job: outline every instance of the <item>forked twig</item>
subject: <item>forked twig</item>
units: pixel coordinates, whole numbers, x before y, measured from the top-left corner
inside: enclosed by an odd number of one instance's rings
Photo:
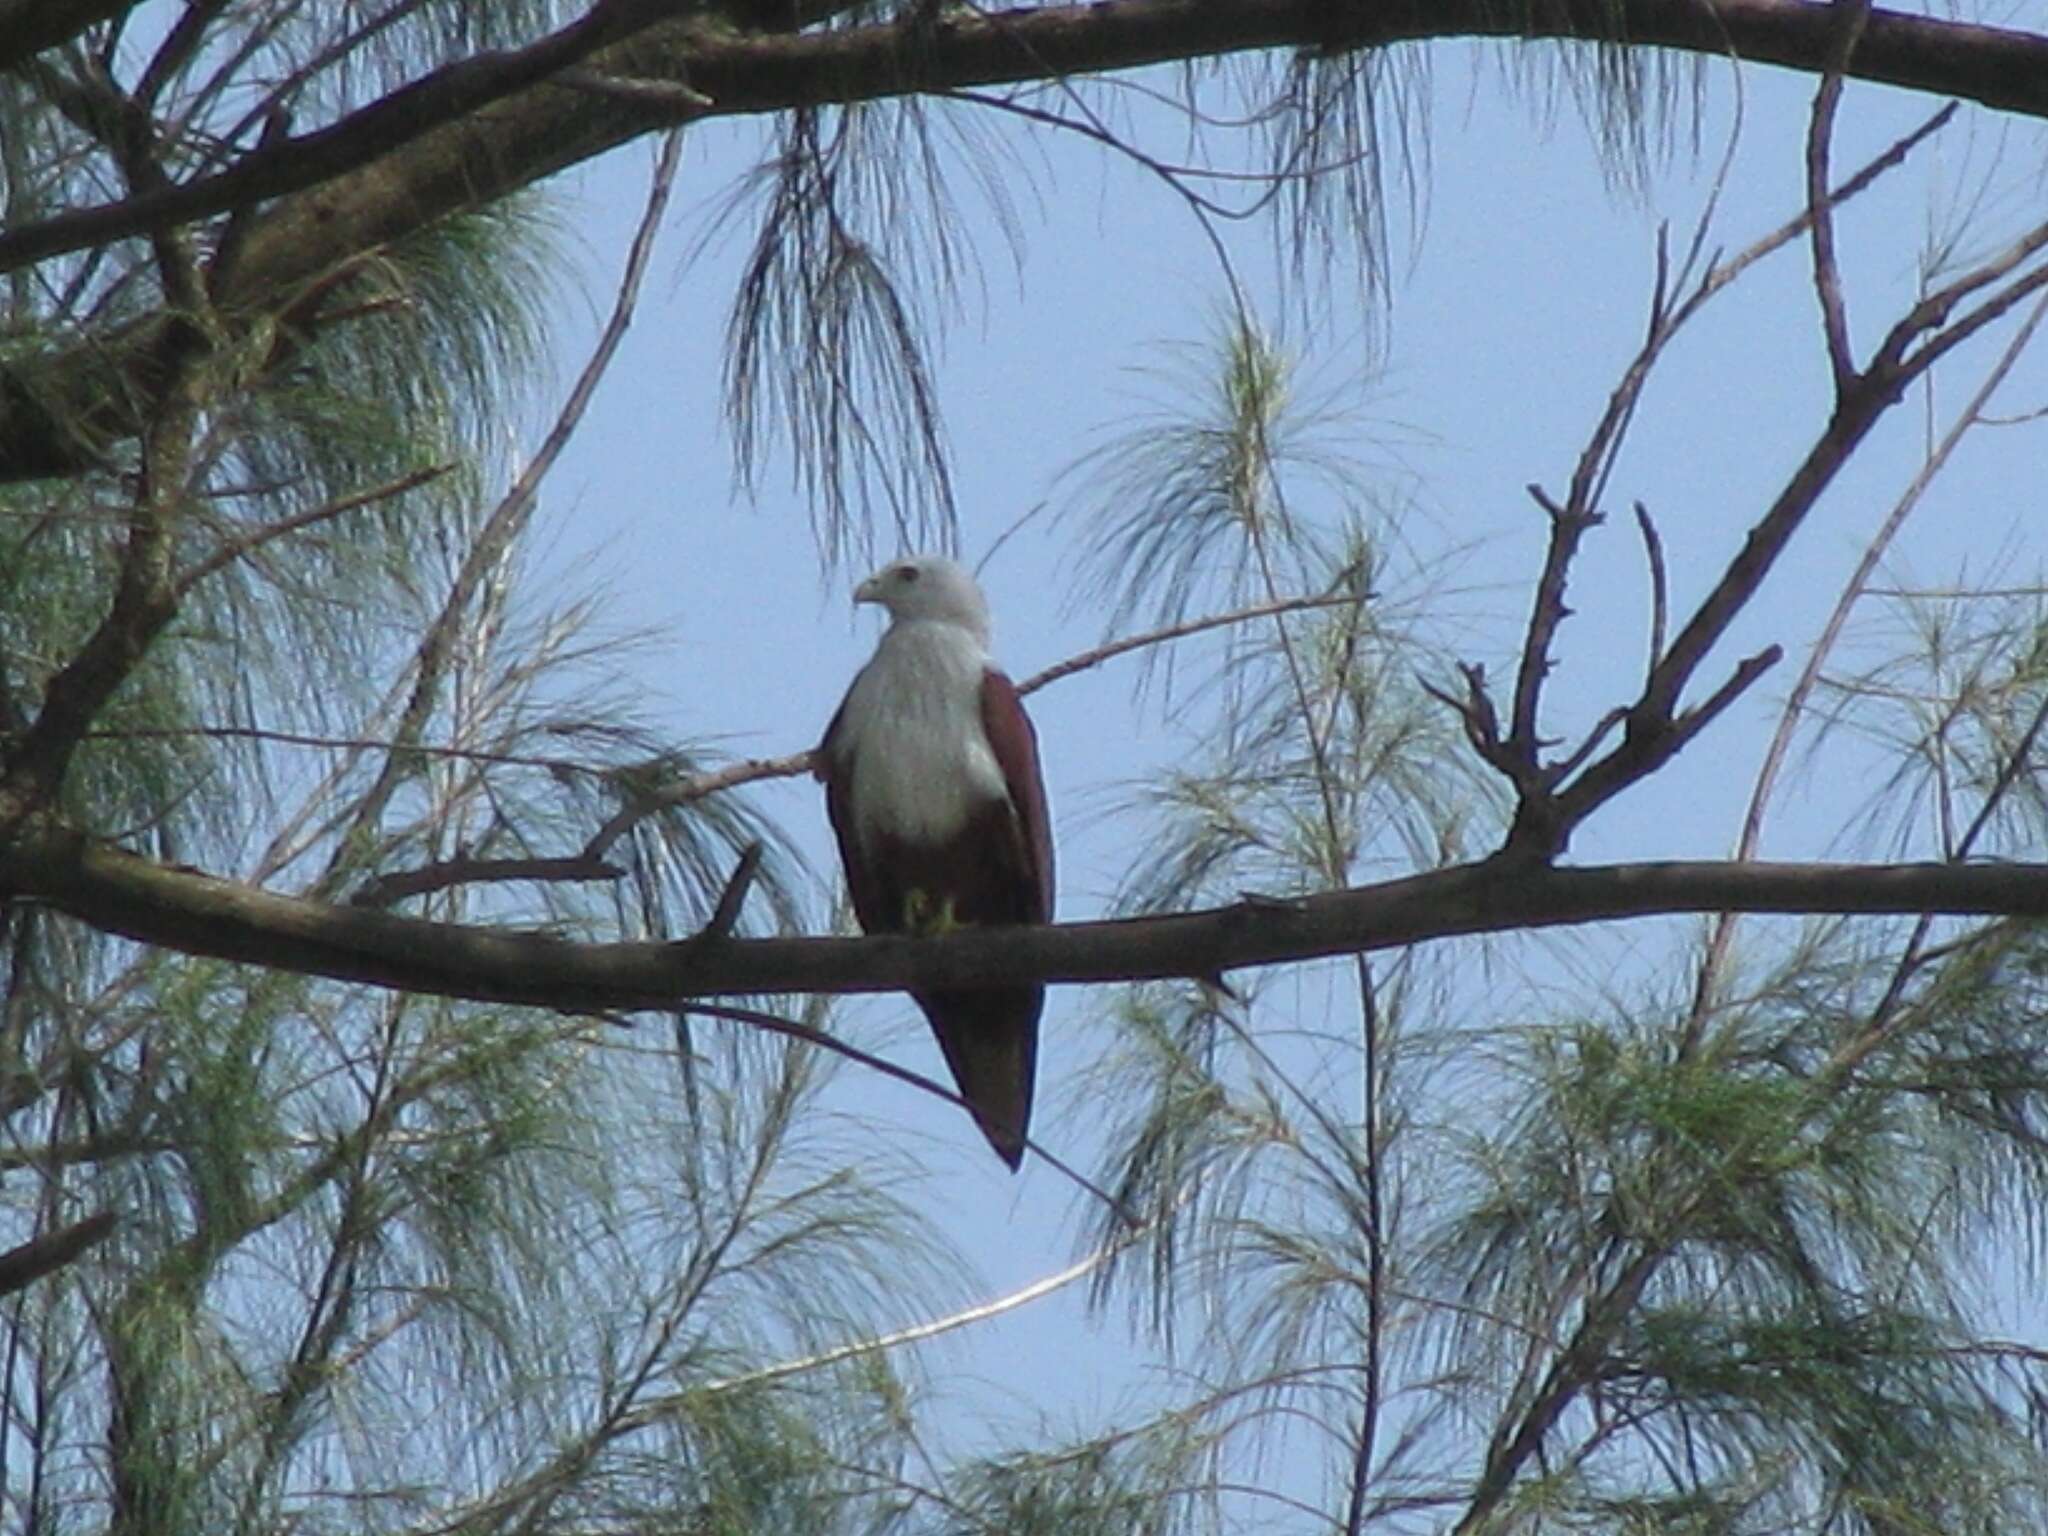
[[[1670,755],[1660,736],[1672,730],[1678,696],[1705,653],[1766,571],[1777,547],[1758,534],[1788,533],[1861,434],[1846,432],[1832,464],[1808,464],[1814,482],[1780,498],[1801,503],[1797,515],[1760,523],[1732,569],[1667,652],[1668,580],[1657,531],[1640,503],[1635,513],[1649,561],[1652,590],[1651,654],[1641,694],[1632,706],[1608,712],[1567,755],[1545,764],[1541,758],[1541,694],[1553,662],[1550,648],[1569,610],[1564,598],[1570,567],[1585,533],[1600,520],[1597,502],[1653,367],[1678,331],[1749,266],[1788,243],[1826,212],[1859,194],[1950,119],[1953,103],[1892,145],[1834,191],[1825,191],[1825,177],[1799,214],[1728,261],[1715,260],[1687,291],[1685,278],[1704,249],[1705,227],[1697,228],[1683,267],[1674,278],[1665,232],[1659,230],[1651,305],[1644,340],[1617,383],[1576,464],[1562,504],[1533,484],[1528,491],[1551,519],[1551,533],[1520,655],[1508,735],[1504,741],[1468,670],[1466,699],[1458,700],[1433,687],[1427,691],[1456,709],[1476,750],[1515,785],[1519,804],[1503,851],[1549,859],[1562,851],[1577,824],[1601,803]],[[1622,744],[1595,760],[1617,723],[1629,724]],[[1751,660],[1730,682],[1745,687],[1754,679]],[[1705,723],[1694,712],[1688,736]]]
[[[1752,789],[1734,856],[1739,862],[1755,858],[1767,808],[1805,706],[1860,597],[1879,591],[1868,584],[1884,554],[1966,435],[1985,420],[1985,409],[2030,344],[2048,312],[2048,296],[2039,300],[1934,448],[1859,557],[1785,701]],[[1681,1049],[1689,1054],[1702,1034],[1725,964],[1737,918],[1734,913],[1717,914],[1696,978]]]
[[[1844,84],[1846,66],[1869,17],[1870,0],[1835,0],[1831,8],[1836,30],[1810,115],[1805,155],[1814,280],[1837,398],[1841,399],[1860,381],[1852,352],[1835,244],[1832,202],[1828,194],[1828,170],[1834,123]]]

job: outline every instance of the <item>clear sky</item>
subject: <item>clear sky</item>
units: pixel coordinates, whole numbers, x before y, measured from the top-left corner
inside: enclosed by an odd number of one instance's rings
[[[1404,526],[1423,564],[1455,549],[1436,621],[1498,677],[1519,633],[1546,531],[1524,485],[1562,490],[1580,446],[1643,331],[1659,220],[1681,250],[1710,193],[1738,95],[1727,65],[1708,67],[1696,150],[1680,105],[1675,148],[1640,191],[1613,183],[1571,101],[1504,47],[1432,49],[1416,214],[1391,180],[1394,271],[1381,308],[1340,292],[1303,316],[1282,316],[1267,224],[1228,231],[1250,296],[1326,380],[1382,365],[1368,397],[1377,440],[1360,441],[1413,503]],[[656,631],[633,676],[649,718],[675,738],[753,756],[810,746],[878,633],[879,615],[849,608],[855,569],[820,578],[805,507],[784,464],[769,464],[753,503],[734,490],[717,393],[740,240],[684,264],[706,214],[761,149],[760,124],[719,124],[694,133],[634,333],[546,496],[550,581],[602,581],[618,626]],[[962,196],[986,283],[947,338],[939,377],[970,564],[1040,503],[1061,504],[1060,471],[1141,404],[1131,372],[1155,343],[1201,340],[1225,292],[1212,249],[1182,204],[1142,170],[1075,138],[1037,134],[1026,154],[1020,269],[982,202]],[[1641,674],[1650,599],[1629,502],[1645,502],[1665,538],[1679,615],[1732,551],[1824,419],[1825,363],[1804,244],[1783,253],[1708,308],[1659,371],[1610,494],[1611,519],[1583,554],[1550,702],[1552,735],[1584,729]],[[1883,450],[1841,484],[1702,680],[1717,684],[1738,657],[1778,640],[1789,657],[1736,717],[1590,823],[1572,852],[1582,860],[1718,856],[1730,849],[1774,710],[1864,541],[1912,472],[1926,415],[1917,405],[1893,418]],[[1145,827],[1123,804],[1133,781],[1190,750],[1200,721],[1135,699],[1127,663],[1061,683],[1035,697],[1061,851],[1061,915],[1100,914]],[[955,1109],[849,1068],[847,1098],[928,1154],[934,1215],[978,1260],[990,1295],[1062,1267],[1075,1251],[1077,1191],[1037,1161],[1011,1179]],[[1989,175],[1984,229],[2010,231],[2042,157],[2034,138],[2000,149],[1998,121],[1966,111],[1937,146],[1841,221],[1852,327],[1862,353],[1909,300],[1922,249]],[[1091,1325],[1072,1293],[951,1344],[933,1363],[975,1417],[1077,1428],[1143,1388],[1119,1315]],[[2030,433],[1982,432],[1910,527],[1893,569],[1916,582],[1940,583],[2011,556],[2010,578],[2037,580],[2043,542],[2038,450]],[[1752,69],[1740,77],[1741,126],[1709,244],[1739,249],[1798,209],[1810,79]],[[1040,518],[1003,546],[986,570],[1001,660],[1019,677],[1100,640],[1106,616],[1067,604],[1066,536]],[[652,148],[641,144],[553,189],[578,244],[592,299],[562,306],[554,341],[566,377],[581,361],[638,213]],[[1044,1035],[1037,1134],[1086,1166],[1100,1110],[1062,1087],[1106,1036],[1101,997],[1056,991]],[[1535,968],[1566,987],[1591,974],[1651,982],[1688,927],[1674,922],[1604,932]],[[1849,773],[1785,804],[1765,852],[1877,851],[1833,842],[1865,784]],[[1850,84],[1835,164],[1855,166],[1939,104]],[[849,1009],[856,1039],[939,1076],[938,1053],[903,999]],[[805,780],[763,791],[822,870],[837,871],[819,793]],[[1933,399],[1937,431],[1987,356],[1978,346]],[[2014,414],[2043,401],[2048,371],[2032,363],[2003,401]],[[1186,149],[1164,116],[1136,111],[1163,154]],[[1315,983],[1272,996],[1327,1007]]]

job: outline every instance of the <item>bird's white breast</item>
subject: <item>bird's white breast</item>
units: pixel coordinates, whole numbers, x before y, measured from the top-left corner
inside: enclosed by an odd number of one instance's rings
[[[938,842],[959,832],[976,807],[1009,793],[1001,770],[988,743],[981,711],[982,682],[989,659],[973,636],[956,624],[927,621],[893,624],[850,689],[838,748],[851,764],[851,798],[857,826],[864,841],[880,836],[919,842]]]

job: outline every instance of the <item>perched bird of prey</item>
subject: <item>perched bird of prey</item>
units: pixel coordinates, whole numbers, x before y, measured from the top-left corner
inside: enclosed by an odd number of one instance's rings
[[[879,603],[892,621],[834,715],[815,758],[859,923],[869,933],[936,934],[963,926],[1046,923],[1052,916],[1053,856],[1036,736],[1010,679],[990,661],[991,620],[985,598],[966,569],[944,557],[920,556],[887,564],[856,588],[855,603]],[[932,1026],[957,1086],[995,1150],[1014,1170],[1021,1162],[1032,1104],[1041,984],[912,994]]]

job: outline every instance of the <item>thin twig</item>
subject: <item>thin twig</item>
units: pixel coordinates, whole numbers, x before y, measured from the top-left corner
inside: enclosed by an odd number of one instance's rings
[[[1653,671],[1663,651],[1668,619],[1668,577],[1661,539],[1644,503],[1638,499],[1633,508],[1637,524],[1644,544],[1652,591],[1652,606],[1648,671]]]
[[[1059,1290],[1098,1270],[1145,1234],[1138,1226],[1101,1245],[1071,1265],[1010,1292],[930,1320],[733,1376],[714,1379],[691,1389],[689,1396],[713,1394],[758,1386],[937,1337],[1016,1310]],[[650,1420],[667,1412],[661,1403],[648,1404],[645,1414]]]
[[[1983,409],[2010,374],[2048,313],[2048,297],[2039,300],[1862,551],[1782,708],[1750,796],[1734,855],[1738,862],[1755,858],[1769,801],[1807,703],[1861,596],[1885,591],[1867,586],[1888,548],[1964,438],[1982,419]],[[1697,975],[1681,1048],[1688,1055],[1701,1036],[1726,960],[1736,920],[1734,913],[1717,914]]]
[[[1532,770],[1538,763],[1537,719],[1542,685],[1552,666],[1550,649],[1560,624],[1571,614],[1564,598],[1570,569],[1584,535],[1604,521],[1600,513],[1582,504],[1560,505],[1533,483],[1525,489],[1545,512],[1551,526],[1544,564],[1538,580],[1517,673],[1509,727],[1508,747]]]
[[[1870,0],[1834,0],[1831,9],[1836,32],[1811,112],[1805,152],[1806,180],[1815,286],[1822,317],[1825,342],[1839,402],[1861,381],[1852,353],[1834,237],[1833,205],[1828,193],[1829,158],[1835,117],[1844,85],[1846,67],[1869,18]]]
[[[444,477],[456,467],[452,462],[427,466],[377,486],[247,532],[224,543],[221,548],[174,579],[174,599],[181,601],[202,581],[279,538],[393,498]]]
[[[797,1039],[846,1058],[972,1113],[973,1107],[957,1093],[930,1078],[851,1045],[823,1031],[771,1013],[727,1004],[715,1004],[692,1000],[681,1007],[683,1013],[742,1023]],[[1033,1139],[1025,1137],[1025,1145],[1050,1166],[1104,1204],[1135,1232],[1145,1224],[1130,1208]],[[676,942],[685,946],[698,941],[687,938]]]
[[[715,793],[767,779],[795,777],[816,771],[814,752],[809,749],[776,757],[749,759],[695,775],[639,795],[607,820],[581,850],[586,857],[601,857],[639,821],[659,810],[690,804]],[[1357,595],[1324,594],[1270,602],[1133,635],[1089,649],[1029,676],[1016,686],[1021,697],[1133,651],[1170,642],[1208,630],[1296,611],[1358,602]]]
[[[665,136],[607,323],[549,430],[533,455],[474,536],[440,610],[414,653],[412,690],[400,717],[390,752],[370,789],[361,797],[352,820],[334,840],[335,853],[320,882],[327,887],[343,877],[346,860],[364,832],[376,824],[404,776],[405,752],[425,729],[438,703],[443,676],[455,653],[458,630],[487,574],[526,527],[542,482],[567,447],[631,325],[644,277],[681,158],[681,135],[674,131]]]
[[[1362,600],[1358,593],[1325,594],[1274,600],[1118,639],[1078,654],[1034,674],[1017,684],[1018,695],[1027,695],[1043,687],[1136,650],[1162,644],[1212,629],[1299,611],[1354,604]]]
[[[747,844],[721,893],[710,918],[697,936],[701,939],[726,937],[731,934],[763,860],[764,844],[757,838]]]
[[[795,777],[814,771],[814,750],[809,749],[770,759],[749,759],[685,778],[672,784],[637,792],[590,837],[582,852],[587,857],[601,857],[641,821],[659,811],[687,805],[713,794],[745,784],[775,778]]]
[[[618,880],[626,871],[585,854],[567,856],[488,859],[457,857],[382,875],[349,897],[348,906],[380,910],[402,900],[461,886],[523,882],[570,883]]]
[[[391,750],[395,744],[386,738],[330,736],[257,727],[204,725],[179,727],[128,727],[88,731],[85,740],[112,740],[188,738],[254,741],[356,753]],[[566,758],[456,747],[443,744],[415,743],[405,749],[417,755],[506,766],[537,768],[553,775],[575,774],[601,778],[617,772],[615,767]]]

